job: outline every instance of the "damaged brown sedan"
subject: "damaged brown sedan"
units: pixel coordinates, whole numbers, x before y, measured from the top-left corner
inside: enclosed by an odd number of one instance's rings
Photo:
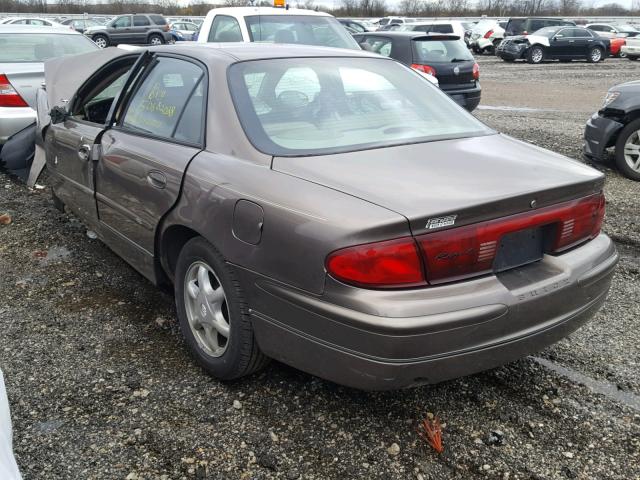
[[[610,238],[600,232],[605,206],[602,174],[582,164],[500,134],[486,127],[418,74],[395,61],[364,52],[311,47],[231,44],[157,47],[137,51],[110,50],[46,63],[46,81],[51,123],[41,122],[47,166],[52,179],[54,202],[78,215],[107,245],[153,283],[173,287],[181,330],[192,353],[209,373],[224,380],[255,372],[270,357],[331,381],[363,389],[390,389],[437,382],[497,366],[541,349],[572,332],[590,318],[604,303],[618,255]],[[64,72],[74,70],[77,80],[70,81]]]

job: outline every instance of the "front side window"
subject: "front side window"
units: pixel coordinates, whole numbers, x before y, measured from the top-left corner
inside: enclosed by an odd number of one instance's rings
[[[123,28],[130,27],[131,25],[131,17],[129,16],[119,17],[114,23],[113,26],[115,28]]]
[[[280,43],[312,45],[361,50],[354,39],[334,17],[305,15],[261,15],[246,17],[246,24],[249,31],[251,41],[256,42]]]
[[[200,67],[190,62],[173,58],[161,57],[143,81],[131,100],[123,119],[122,126],[133,131],[168,138],[174,138],[181,121],[189,122],[188,128],[179,129],[183,136],[192,135],[191,139],[200,139],[202,130],[203,100],[204,96],[203,85],[204,72]],[[194,100],[195,104],[190,102],[193,96],[199,97],[200,101]]]
[[[213,20],[208,39],[209,42],[242,42],[243,39],[240,27],[238,21],[233,17],[225,15],[216,15]]]
[[[266,154],[278,156],[295,156],[343,152],[369,148],[490,134],[492,131],[462,109],[424,78],[402,65],[385,59],[361,58],[334,58],[307,58],[301,66],[299,59],[274,59],[266,61],[251,61],[234,64],[229,71],[229,85],[244,131],[256,148]]]

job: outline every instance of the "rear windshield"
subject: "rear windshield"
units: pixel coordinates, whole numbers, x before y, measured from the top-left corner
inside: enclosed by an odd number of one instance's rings
[[[333,17],[329,17],[305,15],[262,15],[245,17],[250,36],[252,42],[263,42],[312,45],[361,50],[359,46],[343,26]]]
[[[506,30],[510,32],[521,32],[525,29],[524,28],[525,19],[512,19],[508,21],[507,25]]]
[[[412,41],[413,49],[413,57],[414,63],[424,64],[437,63],[446,63],[466,61],[473,61],[474,58],[467,48],[463,41],[459,40],[422,40],[418,39]]]
[[[25,34],[21,33],[13,33],[9,34],[0,34],[0,63],[13,63],[42,62],[48,59],[56,57],[85,53],[95,50],[98,48],[93,42],[83,35],[78,34],[72,35],[68,34],[34,33]]]
[[[301,156],[334,153],[444,139],[483,135],[493,132],[456,104],[427,80],[407,67],[387,59],[331,57],[333,58],[277,59],[241,62],[229,67],[229,86],[245,133],[256,148],[266,154],[277,156]]]

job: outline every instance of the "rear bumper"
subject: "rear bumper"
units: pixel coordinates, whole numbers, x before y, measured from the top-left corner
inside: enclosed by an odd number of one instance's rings
[[[616,133],[622,129],[624,125],[614,120],[595,113],[588,121],[585,127],[583,151],[586,156],[598,160],[603,160],[606,148],[612,145],[614,141]]]
[[[36,116],[36,111],[29,107],[0,107],[0,146],[4,145],[8,139],[16,133],[22,130],[31,124],[35,122]]]
[[[559,257],[546,257],[540,262],[495,276],[438,287],[401,291],[371,291],[347,287],[329,279],[324,296],[313,297],[243,271],[244,281],[252,281],[250,295],[251,314],[258,343],[265,354],[295,367],[331,381],[366,390],[396,389],[451,379],[495,367],[540,350],[566,336],[591,318],[604,302],[618,257],[612,241],[604,234],[589,243]]]
[[[458,104],[469,111],[473,111],[479,104],[481,99],[481,87],[479,82],[476,82],[476,86],[469,89],[447,89],[445,85],[440,85],[441,90],[451,97]]]

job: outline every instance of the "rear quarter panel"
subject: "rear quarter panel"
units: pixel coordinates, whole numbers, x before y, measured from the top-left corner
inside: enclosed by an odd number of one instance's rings
[[[282,282],[310,292],[322,293],[325,281],[325,258],[331,252],[341,247],[410,235],[408,223],[404,217],[386,209],[337,191],[285,174],[273,171],[268,165],[261,165],[225,155],[203,152],[192,161],[186,173],[181,198],[162,224],[162,232],[173,225],[184,225],[197,232],[215,246],[229,262]],[[256,246],[237,239],[232,228],[236,203],[243,198],[259,205],[264,212],[261,240]]]

